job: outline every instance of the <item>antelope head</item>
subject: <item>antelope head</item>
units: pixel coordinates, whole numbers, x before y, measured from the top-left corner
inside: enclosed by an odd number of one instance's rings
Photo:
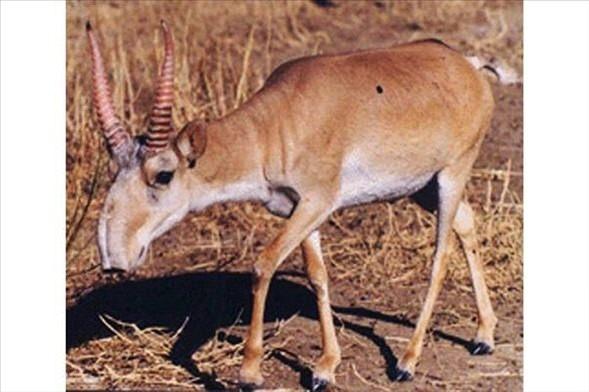
[[[106,73],[97,39],[89,22],[86,26],[92,61],[93,91],[93,103],[113,161],[117,169],[115,178],[104,204],[98,226],[98,241],[104,270],[131,270],[142,264],[151,241],[169,229],[186,215],[190,208],[191,200],[189,186],[190,180],[187,173],[204,150],[206,139],[203,126],[196,122],[190,123],[178,134],[173,130],[172,111],[174,91],[174,44],[172,34],[167,25],[162,21],[162,28],[165,40],[165,56],[158,78],[155,97],[146,134],[132,139],[115,113]]]

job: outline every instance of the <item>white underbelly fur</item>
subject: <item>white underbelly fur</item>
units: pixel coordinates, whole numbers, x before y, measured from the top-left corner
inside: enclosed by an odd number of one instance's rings
[[[422,173],[417,175],[405,175],[395,172],[394,168],[384,171],[378,171],[373,168],[369,169],[360,163],[356,162],[351,162],[345,165],[342,174],[340,185],[339,207],[343,207],[378,201],[392,200],[409,195],[424,187],[435,174],[435,172]]]

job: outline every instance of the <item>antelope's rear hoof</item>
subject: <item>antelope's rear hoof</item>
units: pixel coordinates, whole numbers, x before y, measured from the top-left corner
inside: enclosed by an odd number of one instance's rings
[[[313,375],[311,382],[311,392],[321,392],[325,391],[329,383],[326,379]]]
[[[394,370],[393,375],[394,381],[400,382],[404,382],[409,381],[413,379],[413,376],[411,372],[407,370],[402,369],[398,367],[397,366]]]
[[[472,355],[488,355],[492,353],[493,352],[493,348],[488,344],[483,342],[474,342],[471,352]]]

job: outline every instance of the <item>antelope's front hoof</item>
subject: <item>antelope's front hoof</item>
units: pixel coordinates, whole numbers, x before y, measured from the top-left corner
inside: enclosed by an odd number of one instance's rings
[[[264,382],[264,379],[260,372],[253,371],[249,371],[242,369],[239,376],[239,386],[240,390],[245,391],[252,391],[258,389],[262,387]]]
[[[404,382],[409,381],[413,379],[413,375],[410,371],[403,369],[399,367],[396,367],[393,372],[393,375],[394,381],[400,382]]]
[[[472,348],[471,353],[473,355],[488,355],[493,353],[493,348],[488,344],[484,342],[479,342],[475,341]]]
[[[326,379],[319,376],[314,375],[312,376],[311,385],[311,392],[320,392],[325,391],[328,385],[329,385],[329,381]]]

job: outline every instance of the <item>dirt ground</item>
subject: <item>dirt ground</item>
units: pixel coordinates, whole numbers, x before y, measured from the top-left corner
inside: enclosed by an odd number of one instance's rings
[[[135,133],[143,132],[152,94],[156,64],[162,54],[158,23],[163,17],[174,29],[177,46],[175,125],[194,118],[216,119],[236,107],[260,87],[273,68],[288,59],[305,55],[383,46],[428,37],[438,37],[467,54],[477,54],[522,72],[522,2],[488,1],[450,2],[335,2],[324,2],[69,2],[67,8],[67,389],[216,390],[235,389],[251,302],[250,271],[253,261],[283,222],[255,203],[215,205],[200,215],[191,214],[174,229],[154,242],[147,263],[131,276],[103,276],[96,244],[96,221],[109,184],[106,153],[91,107],[90,67],[83,25],[88,18],[97,28],[111,78],[115,105],[126,126]],[[393,204],[380,203],[338,211],[321,227],[322,245],[331,279],[330,291],[343,359],[331,390],[362,391],[394,390],[515,391],[523,388],[523,285],[522,281],[523,187],[522,83],[503,85],[493,82],[497,107],[491,129],[486,138],[465,195],[476,210],[481,249],[491,296],[499,321],[496,332],[496,350],[492,356],[470,356],[469,349],[478,321],[467,265],[455,239],[448,276],[437,304],[415,378],[409,383],[394,383],[389,375],[411,335],[428,287],[436,218],[405,199]],[[267,389],[305,389],[308,385],[309,369],[321,351],[314,297],[307,283],[298,249],[281,267],[271,287],[267,309],[264,371]]]

